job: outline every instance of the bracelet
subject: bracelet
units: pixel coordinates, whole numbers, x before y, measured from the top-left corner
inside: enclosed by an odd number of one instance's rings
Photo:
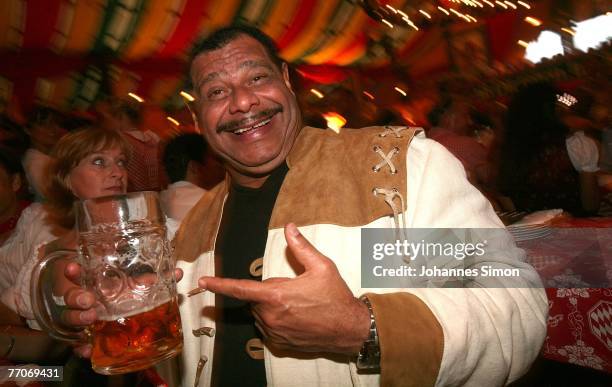
[[[364,342],[358,355],[356,364],[358,370],[376,371],[380,371],[380,349],[378,333],[372,306],[366,295],[359,298],[367,306],[370,316],[370,325],[368,338]]]

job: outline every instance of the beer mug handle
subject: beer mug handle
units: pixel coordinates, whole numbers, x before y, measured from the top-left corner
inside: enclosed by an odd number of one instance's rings
[[[57,250],[47,255],[37,263],[32,273],[30,287],[30,295],[33,313],[37,321],[43,330],[47,331],[51,337],[65,341],[83,341],[82,334],[83,330],[79,329],[71,329],[62,325],[58,321],[64,308],[55,301],[51,287],[53,286],[52,272],[50,269],[55,261],[61,258],[73,258],[77,253],[73,250]]]

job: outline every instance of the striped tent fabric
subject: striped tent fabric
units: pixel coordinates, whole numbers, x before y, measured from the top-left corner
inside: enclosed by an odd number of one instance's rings
[[[483,9],[466,5],[476,3],[445,0],[411,1],[403,0],[93,0],[2,0],[0,8],[0,98],[16,97],[24,105],[41,102],[65,109],[87,109],[104,93],[124,95],[130,92],[143,96],[149,103],[162,105],[181,102],[178,93],[185,85],[185,66],[189,51],[195,41],[219,27],[231,24],[246,23],[259,27],[273,38],[279,47],[281,57],[292,65],[307,79],[314,67],[320,67],[315,73],[322,74],[328,70],[326,78],[329,83],[343,81],[347,73],[376,74],[396,60],[412,77],[447,69],[452,65],[448,52],[447,35],[458,22],[480,33],[495,32],[494,46],[490,51],[500,60],[509,53],[508,47],[514,46],[512,30],[525,14],[538,8],[545,9],[550,0],[521,2],[533,4],[534,9]],[[448,13],[446,9],[485,15],[476,22],[469,23]],[[509,15],[503,21],[499,14]]]

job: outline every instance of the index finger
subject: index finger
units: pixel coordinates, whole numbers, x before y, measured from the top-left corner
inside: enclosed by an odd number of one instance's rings
[[[80,264],[79,264],[75,262],[71,262],[66,265],[64,269],[64,273],[65,277],[73,283],[77,285],[80,285],[81,268]]]
[[[212,277],[201,277],[198,282],[200,288],[208,290],[217,294],[221,294],[245,301],[260,303],[270,299],[271,292],[270,285],[255,280],[235,279]]]

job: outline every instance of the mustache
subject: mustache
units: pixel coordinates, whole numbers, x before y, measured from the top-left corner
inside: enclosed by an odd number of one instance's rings
[[[216,131],[218,133],[224,131],[233,131],[238,128],[245,126],[247,123],[259,120],[259,119],[269,117],[276,114],[284,111],[284,109],[281,105],[273,108],[265,109],[249,116],[238,120],[232,120],[218,125]]]

